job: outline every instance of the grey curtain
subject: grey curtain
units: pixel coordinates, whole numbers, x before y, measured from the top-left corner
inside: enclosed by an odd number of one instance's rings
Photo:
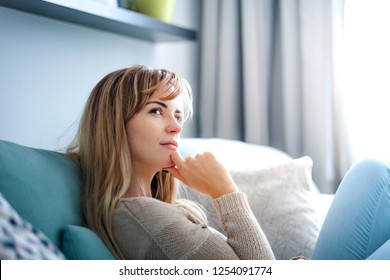
[[[295,157],[309,154],[314,160],[313,177],[323,192],[333,193],[342,177],[350,166],[347,134],[346,136],[338,82],[338,57],[342,34],[343,0],[203,0],[202,12],[201,49],[201,81],[199,101],[199,121],[201,137],[217,137],[240,140],[252,143],[273,146],[286,152]]]

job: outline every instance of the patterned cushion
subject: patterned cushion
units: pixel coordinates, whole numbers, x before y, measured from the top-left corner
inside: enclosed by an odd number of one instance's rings
[[[28,222],[22,219],[3,196],[0,192],[0,259],[4,260],[17,259],[27,260],[40,259],[64,259],[63,255],[43,233],[35,228]]]

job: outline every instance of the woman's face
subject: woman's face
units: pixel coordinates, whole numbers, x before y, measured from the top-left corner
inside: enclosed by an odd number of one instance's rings
[[[160,170],[174,165],[171,159],[171,154],[178,149],[179,142],[182,129],[183,107],[182,97],[180,96],[172,100],[163,100],[166,93],[161,90],[157,90],[150,98],[143,109],[127,122],[126,127],[127,135],[131,154],[133,170],[151,171],[156,172]]]

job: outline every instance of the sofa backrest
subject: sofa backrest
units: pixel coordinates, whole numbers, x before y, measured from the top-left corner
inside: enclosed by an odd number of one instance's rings
[[[82,178],[80,170],[74,162],[66,155],[62,153],[26,147],[9,142],[4,141],[0,141],[0,191],[19,215],[44,233],[59,249],[61,246],[61,232],[65,226],[69,224],[76,225],[84,225],[81,203],[82,189]]]
[[[0,192],[19,216],[50,239],[57,248],[61,250],[67,259],[115,259],[112,254],[97,235],[86,226],[82,210],[82,175],[78,166],[73,162],[69,156],[63,153],[27,147],[5,141],[0,140]]]

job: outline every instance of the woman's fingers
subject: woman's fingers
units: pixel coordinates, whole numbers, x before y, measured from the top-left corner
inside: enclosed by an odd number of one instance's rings
[[[187,165],[185,160],[189,158],[188,157],[185,159],[181,156],[179,152],[175,152],[171,155],[171,159],[175,165],[174,167],[169,168],[165,169],[172,175],[187,185],[190,185],[190,180],[189,182],[188,173],[186,176]]]
[[[174,167],[172,167],[164,169],[167,170],[169,173],[170,174],[176,178],[181,181],[185,184],[186,184],[184,177],[182,177],[179,171]]]
[[[235,184],[231,179],[229,174],[220,162],[216,159],[212,153],[207,152],[194,156],[196,157],[189,156],[183,159],[177,151],[170,156],[175,166],[167,169],[170,173],[172,175],[188,186],[209,195],[214,198],[226,193],[229,193],[237,190]]]
[[[184,160],[180,154],[180,153],[176,151],[172,153],[171,158],[171,159],[176,166],[180,166],[184,161]]]

